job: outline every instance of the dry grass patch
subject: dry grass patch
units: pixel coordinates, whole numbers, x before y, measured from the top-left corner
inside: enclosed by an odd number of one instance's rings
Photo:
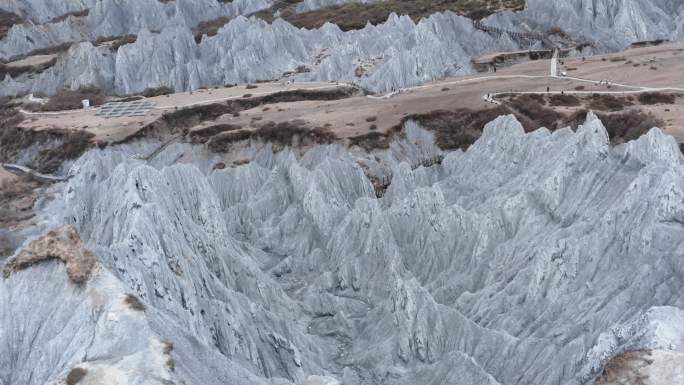
[[[142,93],[143,96],[148,98],[153,97],[167,95],[172,94],[176,91],[175,90],[169,87],[165,86],[162,86],[154,88],[149,88],[145,89]]]
[[[49,23],[56,23],[64,21],[68,18],[71,17],[85,17],[89,15],[89,9],[85,9],[83,10],[70,12],[60,16],[54,18],[49,21]]]
[[[614,112],[623,110],[627,107],[634,105],[629,99],[625,98],[621,98],[608,94],[592,94],[592,95],[588,103],[588,107],[593,110],[606,111],[610,111]]]
[[[42,48],[36,49],[24,55],[21,55],[17,57],[13,57],[12,60],[17,60],[33,56],[40,55],[46,55],[59,54],[68,51],[71,46],[76,43],[71,42],[67,42],[58,45]]]
[[[290,13],[285,13],[282,17],[293,25],[310,29],[319,28],[327,22],[335,23],[344,31],[362,29],[368,23],[376,25],[385,22],[391,13],[395,13],[399,15],[408,15],[416,22],[438,12],[451,11],[473,19],[482,19],[502,9],[523,10],[526,1],[520,0],[415,0],[411,1],[403,0],[388,0],[386,1],[365,4],[354,2],[332,6],[298,14]],[[263,18],[270,21],[273,13],[269,10],[258,15]]]
[[[597,385],[615,385],[619,384],[642,385],[648,384],[648,378],[640,370],[653,363],[651,358],[652,352],[647,350],[634,351],[626,352],[612,358],[605,367],[601,375],[594,384]]]
[[[521,122],[528,129],[536,129],[541,127],[545,127],[553,130],[559,128],[559,123],[565,116],[553,109],[545,107],[539,100],[539,96],[543,99],[543,95],[526,95],[528,94],[516,97],[509,102],[510,107],[527,118],[529,123]]]
[[[193,35],[197,43],[200,43],[202,38],[204,35],[211,36],[215,36],[220,28],[221,28],[231,20],[230,17],[222,16],[215,19],[200,22],[196,27],[192,29]]]
[[[35,65],[17,66],[10,66],[0,62],[0,79],[4,79],[8,73],[12,78],[16,78],[24,74],[37,74],[41,73],[47,69],[51,67],[57,63],[57,57],[43,63]]]
[[[555,94],[550,97],[549,102],[550,106],[579,106],[581,103],[579,98],[573,95],[565,94]]]
[[[0,162],[7,163],[13,163],[22,153],[25,149],[35,144],[45,144],[43,150],[39,152],[32,163],[26,165],[42,173],[52,173],[59,167],[64,160],[73,159],[79,156],[90,147],[93,134],[86,131],[77,131],[54,129],[34,131],[21,128],[17,126],[24,120],[24,116],[11,104],[7,98],[0,98],[0,147]]]
[[[35,203],[36,197],[34,190],[40,187],[40,183],[27,176],[23,176],[9,179],[4,179],[0,181],[0,228],[8,229],[13,225],[20,223],[25,220],[33,217],[32,209]],[[14,247],[10,248],[11,244],[3,240],[2,235],[0,230],[0,257],[9,255],[9,253],[14,251]]]
[[[164,341],[163,344],[163,354],[167,356],[166,362],[165,363],[167,367],[171,372],[175,372],[175,361],[171,356],[171,354],[174,348],[174,346],[173,342],[169,341]]]
[[[416,122],[426,129],[435,133],[435,142],[442,150],[451,150],[460,149],[465,150],[479,138],[485,125],[499,116],[510,114],[511,110],[503,105],[497,107],[480,110],[475,110],[463,108],[452,111],[444,110],[437,110],[422,114],[415,114],[405,116],[400,124],[393,129],[398,132],[407,120],[412,120]]]
[[[125,296],[124,303],[125,303],[132,309],[138,311],[145,311],[145,307],[144,303],[135,295],[130,293]]]
[[[359,147],[369,152],[375,149],[388,149],[392,139],[392,135],[373,131],[373,132],[350,138],[350,145]]]
[[[183,108],[163,115],[162,117],[130,136],[117,143],[123,143],[133,140],[157,135],[162,136],[168,134],[187,134],[188,129],[206,121],[215,120],[223,115],[239,116],[241,111],[247,110],[269,104],[310,100],[337,100],[350,97],[358,91],[352,88],[338,88],[327,90],[299,90],[287,91],[251,98],[235,99],[220,103]],[[215,152],[227,151],[232,143],[253,137],[268,141],[272,135],[270,131],[274,122],[268,122],[253,133],[229,124],[225,125],[221,124],[207,127],[189,133],[191,141],[198,143],[206,143],[211,150]],[[327,143],[329,136],[327,132],[320,127],[303,136],[305,140],[320,141]],[[291,126],[300,124],[296,121],[280,123],[276,125],[287,132],[285,138],[298,131]],[[276,141],[280,142],[282,138],[276,136]],[[299,135],[305,132],[299,131]]]
[[[87,370],[83,368],[78,367],[74,367],[76,368],[71,369],[66,378],[66,385],[75,385],[79,383],[86,375],[87,374]]]
[[[86,283],[96,265],[97,260],[94,254],[85,248],[76,229],[73,225],[66,225],[49,232],[45,235],[31,242],[13,258],[5,263],[3,270],[4,277],[8,278],[11,274],[42,262],[55,259],[65,263],[68,276],[72,283],[80,285]]]
[[[646,93],[641,93],[638,98],[639,102],[644,105],[667,104],[674,104],[676,97],[674,94],[669,94],[657,92],[648,92]]]
[[[630,109],[626,111],[615,113],[607,113],[597,112],[596,114],[602,122],[608,133],[611,143],[615,144],[619,144],[636,139],[645,134],[653,127],[664,127],[664,122],[654,116],[637,109]],[[565,123],[570,126],[575,127],[584,123],[588,110],[579,110],[566,118]]]
[[[320,127],[309,128],[306,122],[301,120],[293,120],[284,122],[277,123],[270,121],[262,125],[254,131],[238,129],[240,130],[225,131],[210,137],[207,143],[207,147],[214,152],[225,152],[229,151],[234,143],[246,140],[258,140],[262,142],[275,144],[280,148],[291,146],[304,145],[328,144],[333,142],[338,138],[329,129]]]
[[[87,99],[89,100],[91,106],[97,106],[103,104],[106,100],[106,95],[103,90],[97,87],[89,86],[85,86],[76,90],[62,89],[57,92],[54,96],[50,97],[48,102],[40,108],[43,111],[57,111],[81,109],[82,107],[82,100]]]
[[[110,50],[115,51],[120,47],[124,45],[135,43],[137,40],[137,35],[131,34],[127,34],[129,35],[115,36],[101,37],[97,39],[94,43],[97,47],[105,44],[109,45]]]
[[[198,144],[202,143],[206,143],[210,138],[218,134],[225,132],[236,131],[241,129],[241,127],[236,125],[230,124],[216,124],[210,126],[204,127],[200,129],[191,131],[189,134],[192,143]]]

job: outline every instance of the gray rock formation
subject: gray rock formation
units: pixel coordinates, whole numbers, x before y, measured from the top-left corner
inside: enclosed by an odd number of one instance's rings
[[[614,50],[624,48],[633,42],[660,39],[679,41],[684,40],[682,19],[684,21],[684,2],[669,0],[645,0],[625,1],[603,0],[596,1],[578,0],[528,0],[526,10],[519,12],[503,12],[493,15],[485,21],[489,24],[506,28],[512,26],[542,32],[554,27],[559,27],[572,36],[579,37],[596,45],[599,50]]]
[[[204,85],[241,83],[280,78],[286,72],[303,65],[312,71],[295,75],[298,80],[351,80],[369,89],[379,91],[418,84],[437,78],[470,72],[470,57],[486,52],[518,48],[518,44],[508,38],[498,39],[474,28],[469,20],[451,13],[437,14],[416,24],[410,18],[393,15],[386,23],[378,26],[369,26],[359,31],[342,32],[336,25],[327,24],[318,30],[298,29],[279,19],[271,24],[255,19],[236,18],[223,27],[216,36],[206,37],[197,45],[189,29],[182,27],[167,27],[161,33],[141,32],[136,43],[123,46],[114,54],[105,48],[95,49],[83,42],[75,52],[88,51],[88,55],[76,55],[73,50],[60,58],[58,65],[33,78],[7,79],[1,83],[0,94],[15,94],[29,91],[50,93],[62,86],[74,87],[88,82],[120,94],[138,93],[149,87],[169,86],[179,91],[197,88]],[[108,68],[114,61],[114,79],[106,78],[101,68]]]
[[[73,164],[61,194],[38,214],[76,227],[87,248],[98,258],[98,269],[83,288],[70,284],[62,263],[50,260],[16,272],[0,283],[0,347],[0,385],[57,384],[76,366],[87,370],[83,385],[104,377],[115,384],[285,384],[290,383],[335,384],[334,378],[345,384],[442,385],[589,384],[611,357],[631,348],[682,350],[684,185],[682,157],[674,139],[655,129],[636,141],[612,148],[601,122],[592,114],[582,127],[551,132],[543,129],[527,134],[512,116],[502,117],[487,125],[481,138],[466,151],[448,152],[439,166],[411,168],[412,159],[437,153],[428,134],[411,125],[405,138],[381,156],[380,166],[390,169],[393,178],[386,195],[378,200],[356,157],[336,146],[315,147],[298,160],[288,149],[274,155],[270,146],[251,145],[242,151],[250,164],[211,171],[215,158],[188,144],[171,145],[148,164],[131,155],[150,152],[154,145],[125,145],[90,151]],[[145,309],[130,307],[128,293],[140,299]]]
[[[215,36],[206,38],[199,44],[194,44],[189,27],[220,15],[234,15],[258,9],[271,4],[265,0],[259,3],[236,2],[220,5],[212,0],[179,0],[163,4],[155,0],[145,0],[122,4],[111,1],[97,2],[85,19],[71,18],[61,22],[30,26],[15,26],[0,44],[0,57],[6,57],[66,41],[92,40],[100,36],[112,36],[141,32],[137,42],[123,47],[106,60],[94,59],[93,54],[83,56],[81,50],[70,51],[59,59],[60,65],[38,76],[5,79],[0,85],[0,95],[14,95],[31,91],[52,93],[59,87],[92,84],[120,94],[138,93],[146,88],[166,85],[181,91],[203,86],[276,79],[302,65],[312,71],[295,77],[304,80],[336,80],[353,81],[372,91],[381,91],[418,84],[447,76],[472,72],[470,58],[492,51],[535,48],[512,40],[507,35],[499,38],[474,29],[470,20],[450,13],[436,14],[416,24],[406,17],[391,16],[385,24],[344,33],[331,24],[314,31],[300,30],[279,20],[270,25],[258,20],[234,19]],[[604,0],[592,2],[535,0],[528,3],[528,9],[521,12],[501,12],[490,17],[484,22],[510,30],[545,32],[556,25],[576,38],[594,43],[591,52],[621,49],[633,41],[659,39],[684,40],[684,4],[665,0],[645,0],[622,2]],[[115,62],[115,77],[102,76],[100,68],[108,68]],[[328,2],[304,2],[300,7],[315,8]],[[103,52],[95,56],[108,56]]]
[[[272,4],[271,0],[235,0],[231,2],[218,2],[214,0],[176,0],[168,2],[161,2],[157,0],[106,0],[102,1],[88,0],[57,2],[50,0],[13,1],[11,7],[0,6],[17,13],[34,22],[14,26],[9,32],[8,36],[0,42],[0,58],[5,59],[26,54],[36,49],[58,45],[67,42],[93,41],[101,37],[113,37],[138,33],[142,30],[153,30],[160,31],[170,26],[194,27],[200,22],[223,16],[231,17],[267,8]],[[48,22],[54,18],[75,11],[89,9],[87,17],[71,17],[59,22]]]

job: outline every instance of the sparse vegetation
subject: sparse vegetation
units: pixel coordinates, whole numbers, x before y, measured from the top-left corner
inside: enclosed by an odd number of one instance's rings
[[[9,179],[0,180],[0,226],[9,229],[11,225],[33,216],[31,210],[35,202],[35,196],[32,192],[41,185],[40,183],[26,176]],[[13,252],[15,248],[10,248],[10,242],[4,241],[2,236],[0,236],[0,257],[7,256]]]
[[[545,107],[544,104],[540,103],[540,97],[543,101],[543,95],[536,94],[532,95],[526,95],[521,95],[513,99],[510,103],[511,108],[528,118],[533,128],[546,127],[552,130],[558,128],[558,123],[564,116],[564,115],[550,108]]]
[[[196,130],[191,131],[189,134],[192,143],[204,143],[214,136],[223,132],[236,131],[242,129],[239,126],[230,124],[218,124],[209,126]]]
[[[630,109],[626,111],[617,113],[604,113],[598,112],[597,115],[604,125],[613,144],[618,144],[633,140],[648,132],[652,127],[664,127],[664,122],[645,112],[637,109]],[[566,118],[565,124],[574,127],[584,123],[584,120],[588,112],[587,110],[579,110]]]
[[[479,138],[485,125],[500,115],[510,114],[511,110],[504,106],[479,110],[465,109],[465,108],[452,111],[442,110],[438,110],[423,114],[406,115],[398,126],[394,127],[394,131],[399,131],[405,122],[409,120],[414,120],[423,127],[433,132],[435,135],[436,144],[443,150],[466,149]]]
[[[130,308],[137,311],[144,311],[145,309],[145,305],[136,295],[128,293],[125,298],[124,301],[129,307]]]
[[[174,348],[174,344],[172,342],[168,341],[164,341],[163,345],[163,354],[167,356],[167,359],[165,363],[171,372],[175,372],[175,361],[170,355]]]
[[[615,96],[608,94],[592,94],[588,104],[588,106],[590,109],[602,111],[618,111],[622,110],[626,107],[633,105],[634,104],[625,98],[619,98]]]
[[[75,385],[79,383],[86,375],[87,374],[87,370],[83,368],[78,367],[74,367],[68,374],[66,380],[66,385]]]
[[[667,104],[674,104],[676,97],[674,94],[669,94],[657,92],[648,92],[646,93],[641,93],[638,98],[639,102],[644,105]]]
[[[360,135],[349,139],[352,146],[359,146],[367,151],[371,151],[375,149],[388,149],[391,141],[391,135],[386,134],[379,132],[373,131],[366,134]]]
[[[37,49],[30,52],[25,55],[22,55],[20,58],[24,58],[32,56],[41,55],[49,55],[62,53],[68,51],[70,47],[75,43],[71,42],[67,42],[58,45]],[[12,58],[15,60],[20,59],[18,58]]]
[[[149,88],[145,89],[142,94],[143,96],[148,98],[153,97],[172,94],[174,93],[174,89],[171,88],[166,86],[159,86],[161,87]]]
[[[250,163],[250,160],[246,158],[241,158],[234,161],[233,160],[232,166],[235,167],[248,164]]]
[[[0,62],[0,79],[4,79],[8,73],[12,78],[17,78],[17,77],[27,73],[34,74],[42,73],[42,72],[51,67],[57,62],[57,58],[55,58],[43,63],[34,65],[18,66],[10,66]]]
[[[137,41],[137,35],[131,34],[127,34],[129,35],[117,36],[101,37],[97,39],[94,43],[95,45],[100,46],[107,44],[109,45],[110,50],[114,51],[118,50],[121,46],[134,43]]]
[[[34,131],[19,128],[18,124],[25,118],[9,102],[6,98],[0,98],[0,138],[0,162],[11,162],[18,157],[23,150],[34,144],[46,144],[33,161],[26,165],[42,173],[53,173],[65,159],[73,159],[81,155],[91,144],[90,140],[94,135],[88,132],[57,129]]]
[[[106,99],[106,95],[100,88],[91,86],[85,86],[76,90],[60,89],[54,96],[50,97],[48,102],[41,107],[42,111],[56,111],[80,109],[82,108],[82,100],[89,99],[91,107],[103,104]]]
[[[599,113],[597,114],[603,123],[607,130],[612,143],[617,144],[633,140],[648,132],[652,127],[664,127],[664,122],[657,118],[640,110],[635,109],[631,109],[624,112],[608,114]]]
[[[442,0],[438,1],[430,0],[387,0],[387,1],[368,3],[352,2],[339,5],[330,6],[303,13],[283,12],[281,17],[297,27],[312,28],[319,28],[327,22],[335,23],[344,31],[363,28],[369,22],[375,25],[385,22],[391,13],[395,13],[399,15],[408,15],[416,22],[437,12],[451,11],[475,20],[484,18],[501,9],[522,10],[526,2],[522,0]],[[258,13],[258,16],[268,21],[273,21],[273,9]]]
[[[610,360],[605,367],[600,377],[596,380],[595,385],[602,385],[627,384],[634,385],[645,385],[649,383],[647,378],[641,369],[653,363],[651,358],[652,352],[649,350],[640,350],[638,351],[629,351],[618,355]]]
[[[192,29],[193,35],[197,43],[201,42],[202,37],[205,35],[210,36],[214,36],[218,33],[219,29],[229,22],[231,19],[225,16],[222,16],[215,19],[200,22],[196,27]]]
[[[549,102],[550,106],[578,106],[581,104],[579,98],[573,95],[565,94],[555,94],[550,97]]]
[[[271,121],[264,124],[254,131],[242,130],[223,132],[211,137],[207,143],[208,148],[212,151],[217,152],[224,152],[229,150],[233,143],[245,140],[253,139],[276,144],[281,148],[287,146],[302,145],[325,144],[331,143],[336,140],[336,136],[326,128],[315,127],[311,129],[307,127],[307,123],[301,120],[290,121],[277,123]]]
[[[54,18],[49,21],[50,23],[54,23],[61,22],[65,20],[70,17],[85,17],[89,15],[89,9],[85,9],[83,10],[70,12],[60,16]]]

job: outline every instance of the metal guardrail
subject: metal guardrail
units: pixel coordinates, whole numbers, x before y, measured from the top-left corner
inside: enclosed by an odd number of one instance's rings
[[[536,33],[512,31],[500,28],[487,25],[479,21],[473,21],[473,25],[476,29],[481,30],[488,33],[500,36],[506,34],[510,36],[515,39],[524,40],[533,40],[540,41],[544,44],[554,49],[557,46],[545,35]]]

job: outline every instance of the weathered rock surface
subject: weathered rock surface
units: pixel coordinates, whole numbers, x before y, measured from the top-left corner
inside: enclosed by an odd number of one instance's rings
[[[59,59],[60,64],[38,77],[6,78],[1,84],[0,95],[12,95],[31,91],[52,93],[61,86],[74,87],[87,82],[121,94],[136,93],[148,88],[166,85],[181,91],[202,86],[276,79],[302,65],[312,71],[296,76],[301,79],[353,81],[371,90],[380,91],[412,85],[447,76],[472,72],[469,59],[487,52],[537,47],[528,43],[512,41],[508,36],[496,37],[474,29],[470,20],[450,13],[437,14],[416,24],[406,17],[391,16],[385,24],[345,33],[330,24],[314,31],[300,30],[280,20],[270,25],[258,20],[234,19],[215,36],[204,39],[200,45],[193,41],[190,29],[201,21],[223,16],[235,16],[267,7],[271,1],[219,3],[213,0],[180,0],[164,3],[154,0],[116,2],[111,0],[93,3],[87,18],[68,18],[58,23],[15,26],[0,44],[0,57],[12,57],[35,49],[70,41],[94,40],[98,37],[140,33],[139,40],[110,55],[106,47],[100,53],[83,56],[81,50],[71,50]],[[499,12],[484,22],[510,30],[545,32],[554,27],[560,27],[578,40],[592,42],[598,51],[620,49],[634,41],[659,39],[684,40],[684,4],[665,0],[643,0],[627,2],[604,0],[588,3],[582,0],[564,1],[529,1],[527,10],[519,12]],[[55,13],[37,5],[23,11],[40,20],[42,15]],[[324,6],[329,2],[314,1],[298,4],[308,9]],[[101,75],[101,69],[116,66],[114,79]],[[95,60],[92,55],[109,57]]]
[[[215,0],[178,0],[163,2],[156,0],[88,0],[66,1],[38,0],[12,1],[10,5],[1,7],[16,13],[34,22],[14,26],[6,38],[0,41],[0,58],[8,58],[28,53],[36,49],[58,45],[66,42],[93,41],[100,37],[112,37],[138,33],[142,30],[154,30],[159,31],[170,26],[182,26],[188,28],[196,26],[199,22],[223,16],[232,17],[266,8],[272,4],[271,0],[235,0],[231,2],[219,2]],[[86,17],[70,17],[58,22],[48,22],[52,19],[76,11],[80,11],[88,8],[89,12]]]
[[[141,32],[136,42],[122,47],[115,54],[104,48],[96,49],[83,42],[60,59],[57,65],[34,78],[6,79],[1,83],[0,94],[13,94],[30,91],[52,93],[61,86],[71,86],[88,82],[120,94],[138,93],[146,88],[164,85],[180,91],[212,84],[229,84],[281,78],[285,72],[294,71],[300,66],[310,68],[310,72],[297,74],[296,78],[303,80],[349,80],[373,90],[383,90],[417,84],[437,78],[466,73],[470,70],[470,57],[484,52],[517,48],[518,44],[508,39],[498,39],[473,28],[470,20],[451,13],[437,14],[416,24],[407,17],[392,16],[385,24],[367,27],[359,31],[344,32],[330,23],[317,30],[300,30],[279,19],[271,24],[255,19],[236,18],[223,27],[216,36],[206,37],[198,45],[187,27],[167,27],[161,33]],[[114,78],[106,77],[107,69],[114,65]],[[363,76],[357,78],[358,68],[363,68]]]
[[[611,358],[626,351],[651,349],[683,352],[684,184],[682,158],[674,139],[655,129],[636,141],[612,148],[601,122],[592,115],[578,130],[536,131],[527,135],[511,115],[489,123],[480,139],[465,152],[446,153],[441,164],[413,169],[408,162],[423,151],[431,157],[430,135],[414,128],[374,166],[390,168],[393,180],[385,196],[379,200],[356,158],[337,146],[318,146],[299,159],[287,150],[274,155],[268,146],[251,146],[242,151],[249,164],[212,171],[216,159],[189,145],[171,145],[148,164],[130,155],[149,152],[145,145],[126,145],[88,152],[73,165],[61,198],[42,210],[44,215],[75,225],[87,247],[100,258],[101,267],[82,289],[68,283],[61,263],[42,263],[14,273],[0,283],[1,344],[8,354],[0,355],[0,384],[58,383],[75,366],[106,370],[121,384],[158,384],[167,381],[190,384],[279,384],[334,380],[347,384],[492,384],[591,384]],[[131,310],[122,301],[131,292],[144,302],[145,312]],[[171,354],[161,346],[164,341],[174,344]]]
[[[503,12],[493,15],[486,20],[487,24],[496,25],[506,28],[515,25],[537,31],[546,31],[552,27],[558,27],[571,35],[593,43],[600,50],[622,49],[633,42],[660,39],[682,41],[684,37],[682,26],[684,15],[684,2],[668,0],[646,0],[624,1],[602,0],[597,1],[575,0],[528,0],[526,10],[519,12]]]

